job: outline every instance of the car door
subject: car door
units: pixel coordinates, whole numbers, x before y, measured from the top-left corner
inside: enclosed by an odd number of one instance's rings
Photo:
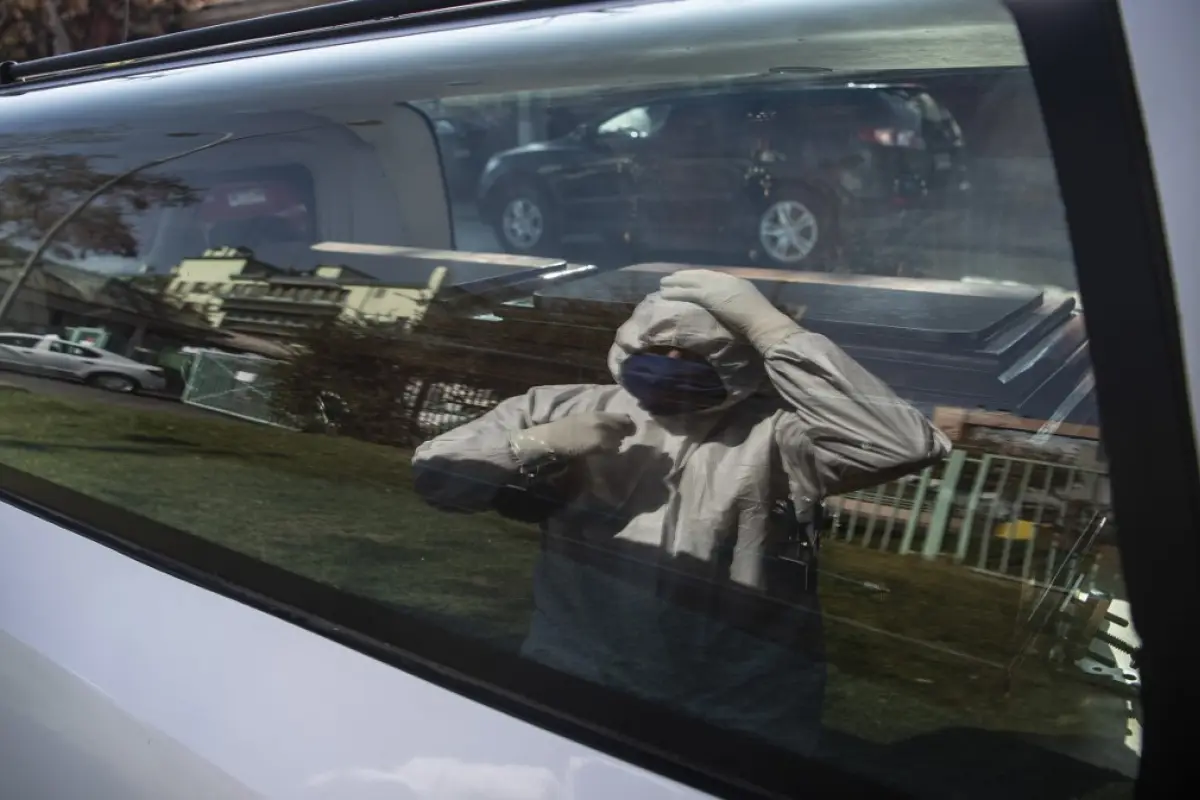
[[[749,100],[738,97],[697,98],[676,107],[660,134],[651,140],[636,160],[632,171],[636,197],[635,214],[637,238],[647,247],[678,251],[709,251],[719,242],[725,250],[733,243],[742,241],[739,231],[742,223],[741,200],[746,194],[748,171],[754,166],[746,128]]]
[[[633,208],[633,183],[641,157],[658,135],[671,113],[671,104],[664,102],[653,102],[625,108],[593,126],[581,129],[574,137],[579,147],[575,155],[563,159],[554,169],[553,179],[559,196],[569,211],[565,220],[570,233],[609,235],[625,233]]]
[[[86,347],[62,340],[51,341],[41,359],[48,371],[59,377],[80,377],[85,374],[90,364],[101,357],[99,352]]]
[[[0,334],[0,368],[22,372],[37,373],[44,371],[37,357],[35,349],[40,341],[40,337],[20,334]]]

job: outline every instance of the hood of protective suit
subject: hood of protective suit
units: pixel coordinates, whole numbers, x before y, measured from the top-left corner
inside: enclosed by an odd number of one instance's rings
[[[647,296],[635,309],[631,316],[618,330],[608,358],[608,366],[615,380],[620,384],[622,366],[628,357],[654,347],[666,347],[689,351],[706,359],[718,373],[728,393],[722,407],[728,407],[756,393],[764,381],[765,373],[761,357],[751,345],[738,339],[709,312],[696,304],[663,299],[658,292]]]

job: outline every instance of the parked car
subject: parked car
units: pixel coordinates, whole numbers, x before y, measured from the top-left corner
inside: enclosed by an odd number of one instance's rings
[[[483,164],[481,155],[482,139],[487,133],[478,126],[466,121],[458,119],[437,118],[433,122],[440,149],[448,189],[453,200],[469,200],[478,181]]]
[[[82,382],[110,391],[128,393],[143,391],[160,392],[166,389],[167,382],[164,370],[132,360],[99,348],[70,342],[53,335],[35,335],[3,332],[0,336],[0,369]]]
[[[969,190],[961,129],[949,111],[920,86],[907,84],[842,84],[826,86],[749,84],[717,92],[676,94],[632,105],[556,140],[531,144],[498,154],[486,164],[478,192],[481,211],[508,252],[557,256],[563,239],[583,234],[632,243],[651,251],[740,252],[755,261],[786,268],[822,266],[847,237],[869,237],[913,222],[897,209],[920,209],[945,204]]]

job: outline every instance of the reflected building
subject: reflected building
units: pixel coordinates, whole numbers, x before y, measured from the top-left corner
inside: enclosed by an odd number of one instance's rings
[[[206,251],[201,257],[185,259],[173,268],[166,295],[182,307],[204,315],[214,328],[267,337],[289,338],[310,327],[337,319],[383,323],[416,322],[440,285],[446,270],[434,268],[412,281],[387,281],[346,265],[325,265],[302,271],[280,268],[259,260],[246,249],[219,248]]]

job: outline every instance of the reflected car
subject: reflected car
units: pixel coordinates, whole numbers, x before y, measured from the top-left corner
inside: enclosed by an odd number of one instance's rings
[[[683,93],[634,104],[558,139],[525,145],[496,155],[486,164],[478,190],[479,208],[507,252],[534,255],[557,255],[565,239],[582,236],[633,244],[646,251],[712,252],[784,269],[828,268],[847,239],[857,242],[914,222],[920,211],[953,205],[969,188],[962,130],[949,111],[922,87],[908,84],[844,84],[799,87],[758,84],[719,91]]]
[[[167,388],[166,373],[160,368],[138,362],[99,348],[70,342],[53,335],[37,335],[5,333],[0,335],[0,369],[47,377],[77,381],[109,391],[122,393],[161,392]]]

